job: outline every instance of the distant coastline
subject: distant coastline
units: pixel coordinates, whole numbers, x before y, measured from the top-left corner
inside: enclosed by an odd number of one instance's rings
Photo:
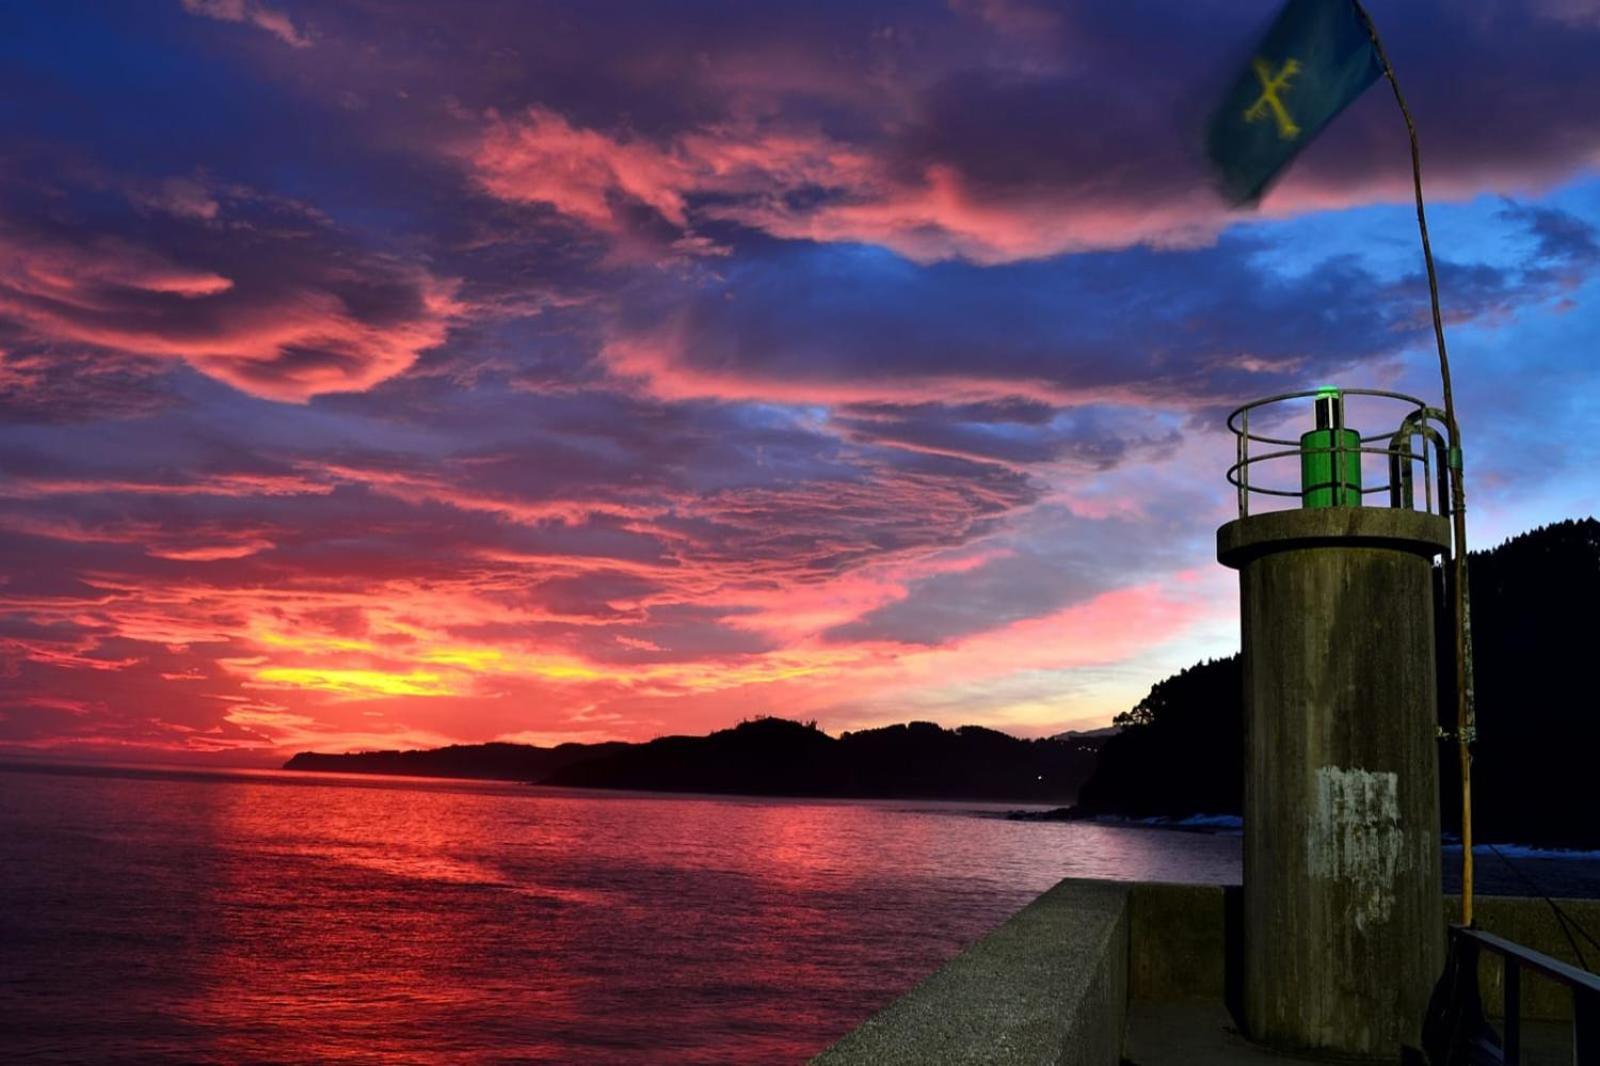
[[[1009,812],[1005,817],[1015,821],[1048,822],[1074,822],[1123,827],[1169,829],[1183,831],[1213,833],[1221,835],[1236,835],[1242,830],[1243,820],[1239,815],[1194,814],[1185,816],[1157,816],[1135,817],[1115,814],[1093,813],[1082,807],[1074,806],[1041,811],[1020,810]]]
[[[433,750],[296,754],[283,765],[285,770],[503,780],[569,787],[770,796],[984,800],[1071,804],[1092,772],[1104,735],[1067,735],[1030,741],[974,725],[950,730],[921,721],[830,736],[811,724],[764,716],[706,736],[670,736],[642,743],[563,744],[552,748],[504,743],[455,746]]]

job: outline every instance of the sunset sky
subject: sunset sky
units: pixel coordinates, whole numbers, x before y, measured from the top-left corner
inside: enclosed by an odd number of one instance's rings
[[[1225,410],[1256,396],[1330,383],[1438,395],[1402,124],[1384,84],[1351,107],[1254,213],[1225,210],[1195,149],[1206,108],[1276,4],[1262,0],[634,3],[150,0],[135,4],[34,3],[8,10],[0,51],[0,751],[268,764],[292,750],[427,746],[502,738],[544,743],[707,731],[758,713],[817,719],[830,732],[916,718],[1037,735],[1104,724],[1172,670],[1237,648],[1235,579],[1214,561],[1214,528],[1233,515]],[[1466,440],[1474,544],[1597,510],[1600,316],[1600,1],[1371,2],[1418,119]]]

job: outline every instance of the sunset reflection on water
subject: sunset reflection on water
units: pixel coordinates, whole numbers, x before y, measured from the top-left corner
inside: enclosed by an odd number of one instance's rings
[[[1063,876],[1236,880],[1237,840],[1096,826],[1007,822],[979,804],[816,802],[569,792],[511,785],[266,775],[65,774],[0,770],[0,849],[7,958],[0,995],[15,1052],[45,1059],[117,1059],[237,1062],[796,1062],[821,1049]]]

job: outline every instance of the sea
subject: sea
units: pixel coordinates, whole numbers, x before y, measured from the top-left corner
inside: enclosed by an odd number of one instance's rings
[[[564,790],[513,784],[295,773],[75,766],[0,763],[0,1056],[5,1062],[252,1063],[798,1063],[826,1047],[1065,876],[1236,884],[1241,869],[1238,833],[1005,819],[1015,805],[941,802],[789,800]],[[1535,858],[1535,868],[1560,874],[1566,894],[1600,895],[1600,859]]]

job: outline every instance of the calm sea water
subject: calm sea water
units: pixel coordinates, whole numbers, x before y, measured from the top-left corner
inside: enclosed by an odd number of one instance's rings
[[[5,1061],[480,1063],[796,1063],[826,1046],[1064,876],[1236,881],[1237,838],[1098,826],[1008,822],[983,805],[898,802],[811,802],[579,792],[494,784],[298,775],[0,768],[0,1041]]]

